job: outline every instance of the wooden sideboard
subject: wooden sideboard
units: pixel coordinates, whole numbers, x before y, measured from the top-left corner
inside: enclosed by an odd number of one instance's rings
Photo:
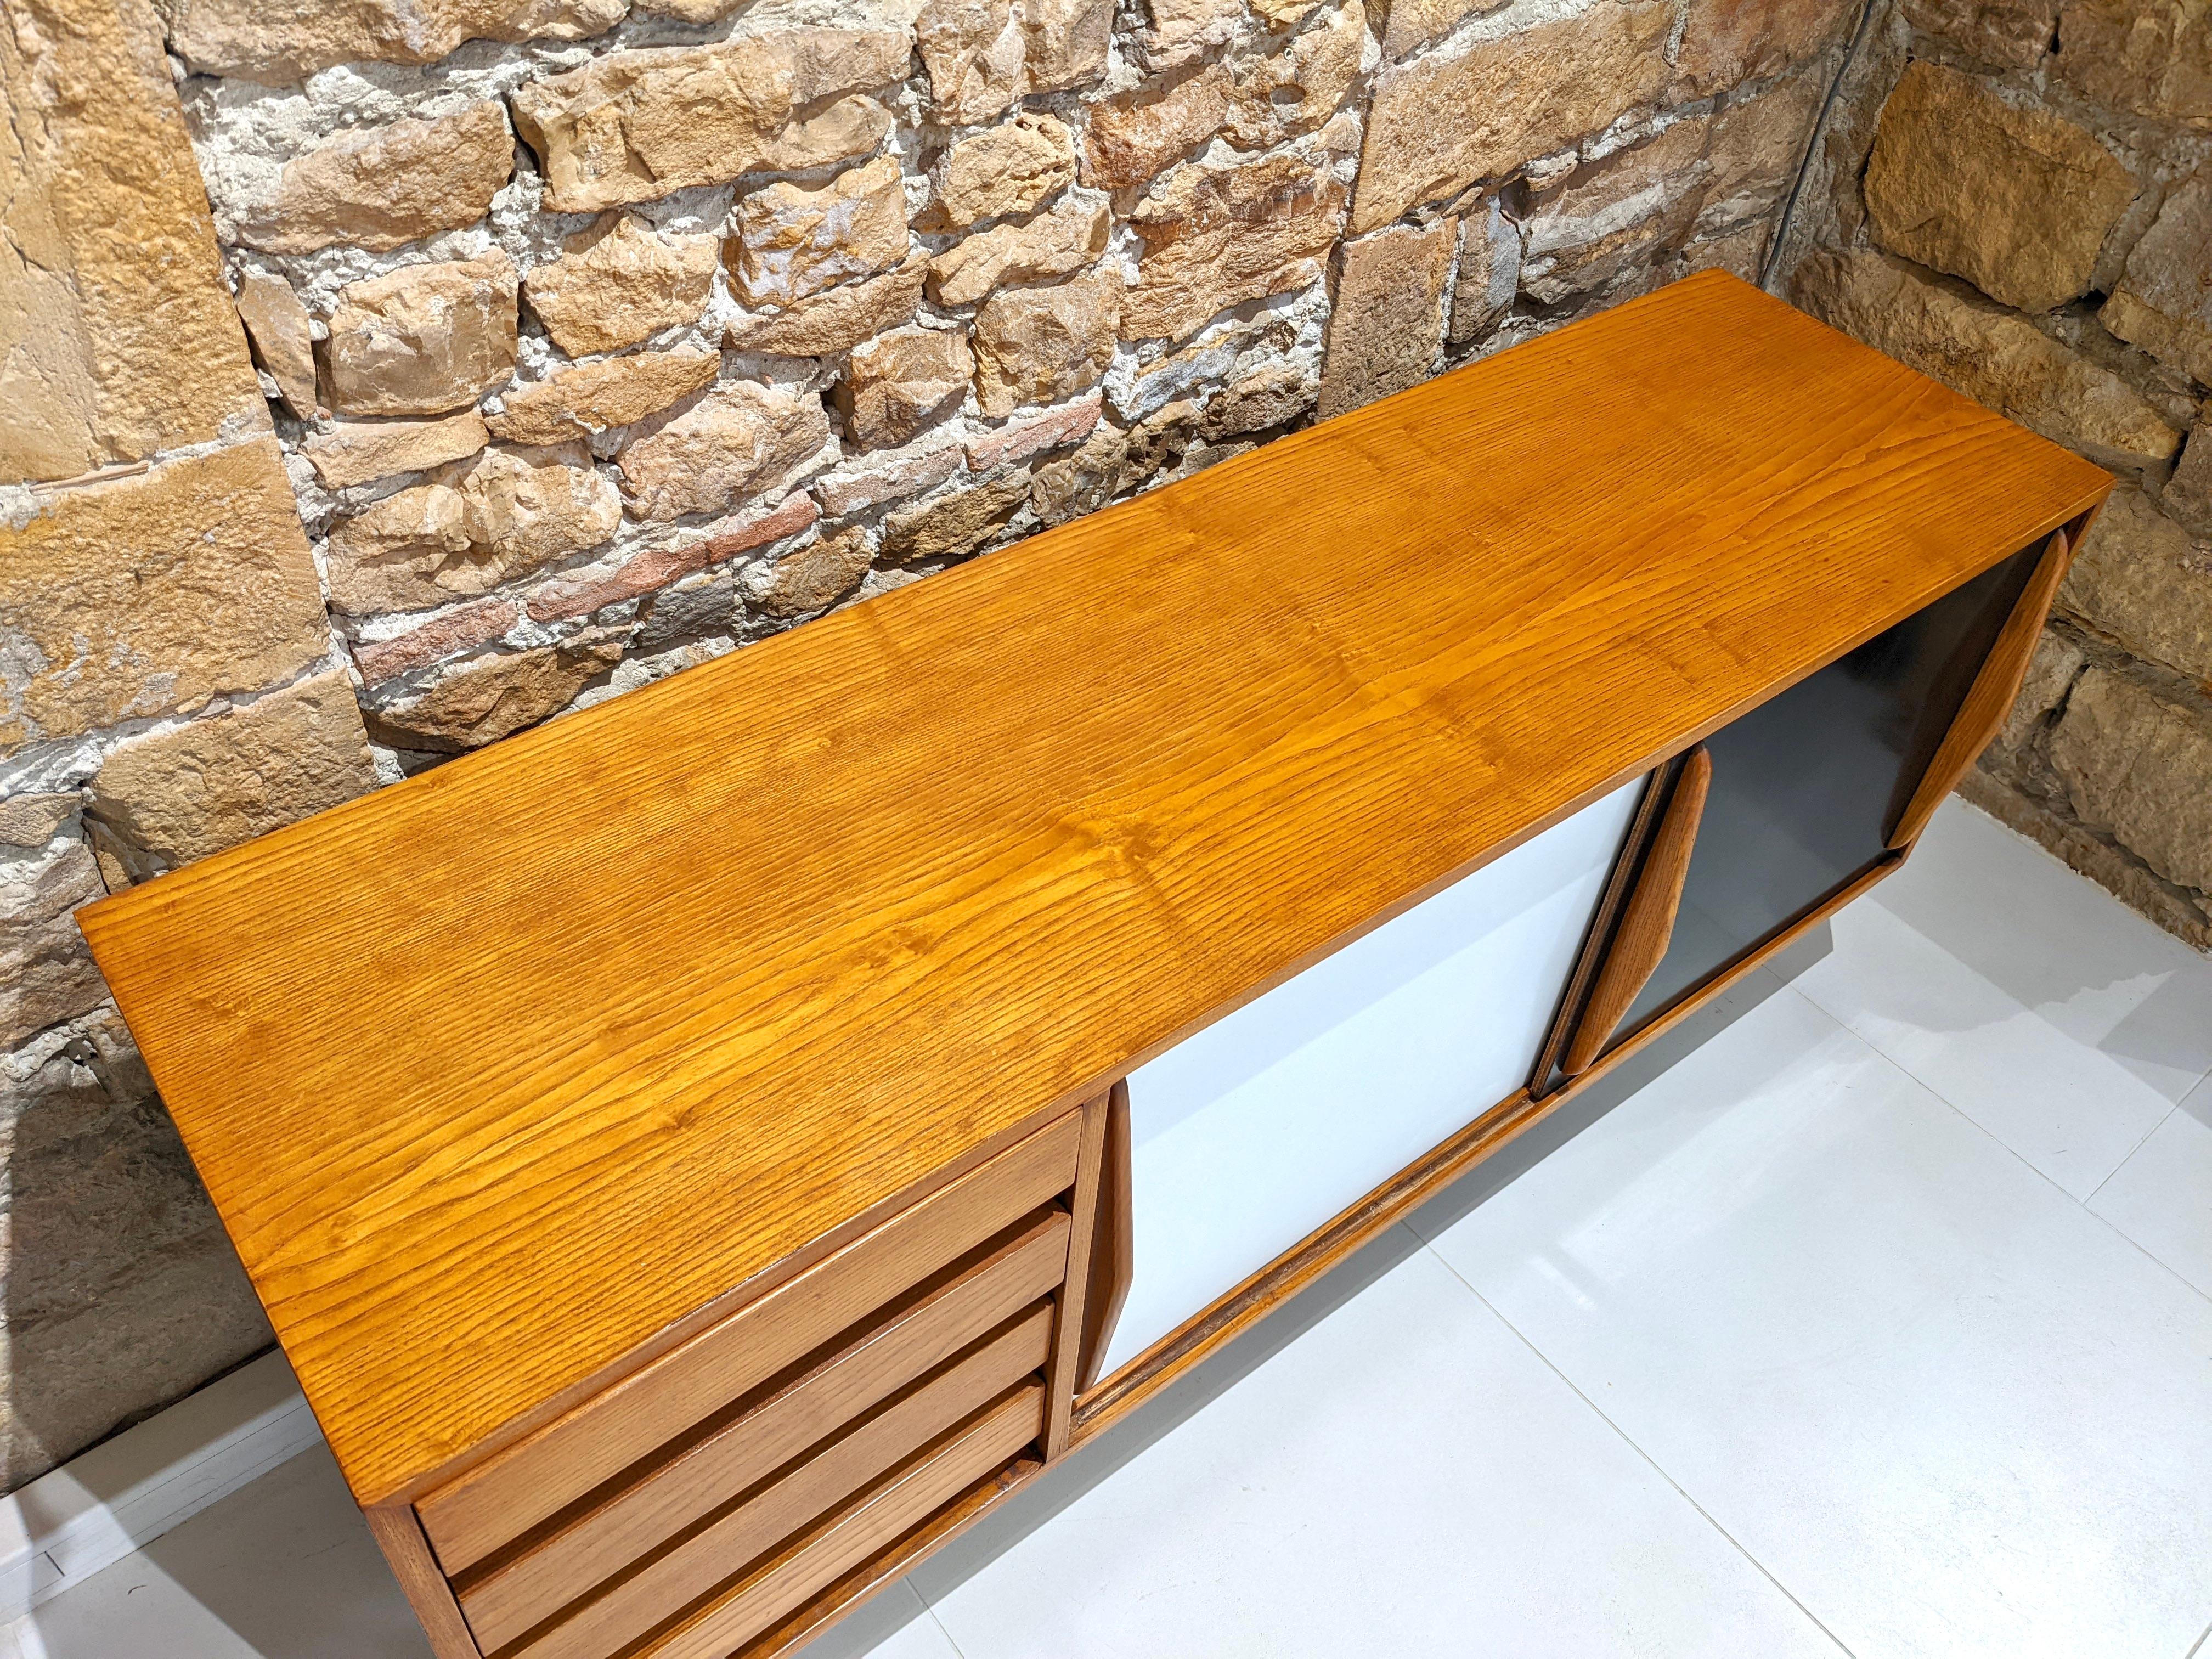
[[[2102,471],[1728,276],[1705,274],[988,556],[546,726],[90,907],[80,918],[344,1473],[442,1659],[719,1659],[799,1643],[1908,855],[1921,826],[2005,714],[2065,562],[2110,487]]]

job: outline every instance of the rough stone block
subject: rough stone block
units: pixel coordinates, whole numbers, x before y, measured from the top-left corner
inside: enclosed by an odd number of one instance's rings
[[[2000,68],[2027,70],[2038,65],[2051,45],[2059,13],[2059,0],[1905,0],[1900,9],[1910,26],[1939,38],[1970,58]]]
[[[1305,288],[1318,281],[1343,223],[1345,193],[1328,151],[1284,151],[1247,161],[1193,162],[1161,182],[1130,216],[1144,246],[1136,278],[1125,296],[1120,328],[1125,339],[1187,339],[1224,309],[1243,301]]]
[[[279,276],[249,269],[241,275],[236,305],[257,360],[276,382],[283,402],[296,417],[312,421],[318,414],[317,378],[309,315],[290,285]]]
[[[461,495],[465,525],[478,560],[504,580],[598,545],[611,537],[621,520],[620,498],[613,483],[597,470],[585,445],[486,450],[441,475]]]
[[[366,684],[372,686],[495,640],[507,633],[521,618],[521,606],[508,599],[484,599],[445,611],[404,633],[384,640],[357,641],[353,646],[354,659]]]
[[[2139,465],[2166,460],[2179,446],[2180,434],[2120,377],[2040,332],[2019,315],[1968,297],[1876,252],[1817,253],[1801,264],[1793,281],[1797,302],[1832,325],[2031,428],[2111,465]]]
[[[2057,72],[2093,101],[2145,116],[2212,129],[2212,10],[2197,0],[2075,0],[2059,15]]]
[[[0,32],[0,94],[17,118],[0,125],[0,236],[9,246],[0,264],[0,482],[70,477],[100,465],[267,427],[267,413],[221,269],[205,194],[162,51],[159,21],[143,0],[88,6],[69,0],[15,0]]]
[[[2168,197],[2155,222],[2128,256],[2124,277],[2099,315],[2106,327],[2203,384],[2212,385],[2212,163],[2206,163]]]
[[[327,366],[331,404],[342,413],[360,415],[434,415],[447,413],[506,383],[514,366],[518,330],[516,267],[504,252],[495,249],[472,260],[414,264],[349,284],[339,291],[330,322]]]
[[[775,509],[708,535],[653,546],[632,556],[614,570],[559,578],[541,585],[530,597],[527,611],[535,621],[550,622],[590,614],[609,605],[659,591],[714,563],[803,532],[818,519],[818,510],[811,497],[797,494]]]
[[[694,514],[722,514],[745,498],[771,494],[787,486],[830,439],[830,422],[817,395],[781,386],[741,382],[721,386],[671,418],[655,422],[629,440],[618,458],[623,496],[630,514],[641,519],[664,520]]]
[[[912,325],[895,330],[854,349],[836,398],[854,446],[865,450],[904,444],[962,401],[974,372],[974,360],[963,331]]]
[[[492,436],[525,445],[549,445],[585,438],[636,422],[713,384],[721,366],[719,352],[693,348],[665,352],[645,352],[560,368],[544,379],[509,390],[501,411],[484,417]]]
[[[941,303],[951,306],[972,305],[1004,283],[1030,282],[1068,274],[1092,263],[1106,248],[1112,222],[1104,202],[1066,196],[1047,211],[1025,221],[1007,222],[967,236],[931,260],[929,283],[930,294]]]
[[[2084,672],[2049,743],[2051,763],[2064,783],[2075,815],[2083,823],[2112,836],[2166,879],[2202,893],[2212,890],[2212,793],[2203,784],[2212,773],[2212,720],[2104,667]]]
[[[913,40],[906,28],[797,27],[742,33],[712,46],[625,50],[519,88],[512,98],[518,129],[538,156],[545,179],[544,206],[557,212],[587,211],[659,198],[682,187],[729,181],[753,171],[800,171],[867,155],[876,149],[892,125],[889,112],[856,90],[904,79]]]
[[[898,161],[886,155],[840,173],[817,189],[781,181],[746,194],[738,204],[738,234],[725,246],[725,260],[736,291],[747,306],[787,306],[837,283],[874,275],[904,261],[909,247],[902,175]]]
[[[411,64],[433,63],[471,39],[575,40],[601,33],[623,19],[628,0],[165,0],[172,48],[199,74],[240,76],[278,84],[299,81],[325,68],[360,58]]]
[[[2038,639],[2019,693],[1992,746],[2001,752],[2020,750],[2041,732],[2052,712],[2059,708],[2087,660],[2081,648],[2059,632],[2047,629]]]
[[[523,296],[557,345],[573,356],[614,351],[641,342],[665,329],[696,323],[706,307],[720,255],[718,239],[710,234],[669,234],[656,232],[634,215],[624,214],[595,228],[559,257],[533,268],[523,279]]]
[[[985,416],[998,418],[1024,404],[1058,402],[1098,383],[1115,354],[1121,295],[1121,276],[1116,270],[1100,268],[1054,286],[1003,290],[993,295],[978,311],[974,327],[977,399]]]
[[[307,434],[301,447],[325,489],[338,489],[404,472],[422,471],[469,456],[485,447],[489,434],[480,415],[472,409],[437,421],[339,422],[327,430]]]
[[[1031,480],[1024,471],[997,477],[987,483],[888,514],[884,522],[879,556],[888,565],[901,566],[957,557],[971,553],[999,532],[1026,501]]]
[[[2139,489],[2124,485],[2114,492],[2071,566],[2058,596],[2060,606],[2136,657],[2157,662],[2199,684],[2212,684],[2212,549],[2198,549],[2185,528],[2163,514]]]
[[[1232,80],[1224,129],[1231,142],[1241,148],[1257,149],[1320,127],[1339,110],[1358,80],[1366,37],[1365,11],[1359,0],[1338,0],[1338,3],[1315,13],[1312,25],[1271,50],[1256,50],[1231,59]]]
[[[12,1047],[47,1026],[85,1012],[105,998],[105,985],[72,919],[75,909],[103,896],[105,890],[91,849],[74,819],[79,799],[72,795],[60,797],[67,816],[28,846],[13,842],[13,834],[33,834],[35,825],[11,831],[9,846],[0,848],[0,1048]]]
[[[1844,42],[1856,20],[1859,8],[1850,0],[1690,0],[1677,57],[1680,94],[1692,98],[1704,98],[1747,81],[1769,79]]]
[[[822,611],[853,591],[870,568],[871,550],[866,532],[855,526],[786,554],[769,568],[757,592],[749,596],[755,610],[780,622],[794,620]]]
[[[1506,315],[1518,294],[1522,249],[1521,228],[1504,214],[1500,202],[1492,195],[1462,217],[1457,271],[1447,334],[1451,344],[1464,344],[1484,337]]]
[[[890,501],[924,494],[951,477],[962,465],[962,448],[956,434],[939,428],[903,449],[869,453],[849,459],[816,481],[813,489],[827,512],[838,517],[862,512]]]
[[[1343,245],[1316,412],[1323,420],[1413,386],[1434,373],[1442,349],[1445,321],[1444,295],[1455,252],[1458,222],[1446,217],[1424,228],[1395,226]]]
[[[1382,73],[1373,95],[1351,227],[1356,235],[1389,222],[1421,203],[1446,199],[1483,179],[1501,179],[1525,163],[1602,131],[1623,113],[1654,102],[1668,78],[1663,48],[1674,14],[1664,0],[1607,0],[1576,15],[1454,51],[1439,51]]]
[[[462,228],[480,220],[512,174],[514,143],[501,103],[488,99],[447,116],[400,119],[382,126],[347,130],[285,162],[268,200],[234,204],[221,201],[230,240],[264,251],[296,255],[341,244],[383,252],[443,230]]]
[[[2164,490],[2160,503],[2166,513],[2197,536],[2212,539],[2212,414],[2201,416],[2190,433],[2187,444]]]
[[[1923,264],[1963,277],[1997,301],[2033,313],[2048,310],[2088,290],[2102,243],[2136,193],[2135,179],[2126,167],[2080,126],[2043,112],[2014,106],[1982,81],[1939,64],[1911,64],[1884,108],[1865,179],[1865,196],[1875,235],[1886,247]]]
[[[1003,426],[971,435],[964,444],[969,471],[979,476],[1001,466],[1085,440],[1097,427],[1103,410],[1103,398],[1095,392],[1072,403],[1006,422]]]
[[[1685,240],[1702,206],[1708,170],[1703,157],[1711,131],[1707,122],[1693,119],[1679,122],[1645,144],[1617,154],[1575,177],[1535,209],[1523,226],[1521,289],[1540,304],[1552,305],[1606,289],[1624,276],[1639,282]]]
[[[1074,179],[1077,166],[1073,137],[1065,123],[1042,112],[1023,111],[998,125],[957,142],[948,149],[932,173],[936,199],[946,223],[963,228],[984,219],[1032,211]]]
[[[828,355],[848,349],[860,342],[912,319],[920,306],[929,267],[927,253],[916,249],[899,266],[878,276],[830,288],[785,307],[732,319],[726,326],[724,343],[734,349],[799,356]]]
[[[193,710],[219,692],[254,690],[290,677],[324,654],[329,642],[320,592],[275,438],[156,465],[146,473],[56,493],[17,529],[0,520],[0,611],[20,676],[0,684],[0,751],[34,738],[65,736],[128,719]]]
[[[1172,84],[1149,80],[1133,90],[1093,106],[1085,133],[1082,175],[1085,183],[1115,191],[1145,182],[1170,163],[1206,143],[1221,127],[1227,115],[1231,80],[1225,68],[1210,65]]]
[[[470,661],[443,673],[431,688],[417,696],[366,711],[369,736],[387,747],[416,752],[458,753],[478,748],[542,721],[568,707],[589,681],[612,669],[623,653],[621,642],[605,640],[582,640]]]
[[[101,853],[138,883],[368,792],[376,779],[349,676],[335,670],[285,687],[222,714],[126,740],[110,751],[91,784],[88,816],[95,826]]]

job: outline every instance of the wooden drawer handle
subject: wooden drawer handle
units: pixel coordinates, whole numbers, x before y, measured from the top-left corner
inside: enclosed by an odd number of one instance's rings
[[[1133,1278],[1133,1224],[1131,1122],[1127,1083],[1125,1079],[1115,1083],[1109,1098],[1098,1189],[1098,1212],[1091,1231],[1087,1298],[1085,1304],[1079,1359],[1073,1390],[1079,1395],[1093,1386]],[[1071,1276],[1085,1264],[1070,1262]]]
[[[1589,1068],[1662,961],[1670,939],[1711,782],[1712,762],[1702,743],[1687,754],[1561,1068],[1571,1076]]]
[[[1984,662],[1915,791],[1886,835],[1887,847],[1900,849],[1916,840],[1935,812],[1997,732],[2021,690],[2038,639],[2069,560],[2069,544],[2063,530],[2053,532],[2029,580]]]

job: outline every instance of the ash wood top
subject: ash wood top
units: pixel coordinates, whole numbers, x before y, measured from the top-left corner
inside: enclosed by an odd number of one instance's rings
[[[496,746],[91,907],[79,915],[358,1498],[380,1502],[836,1224],[1058,1102],[1073,1103],[1135,1060],[1689,741],[2094,503],[2109,484],[2099,470],[1729,277],[1704,275],[1151,494]]]

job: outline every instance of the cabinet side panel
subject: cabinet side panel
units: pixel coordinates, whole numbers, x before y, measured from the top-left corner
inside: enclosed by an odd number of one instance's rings
[[[1106,1376],[1519,1088],[1525,1081],[1638,799],[1639,778],[1133,1072],[1128,1079],[1132,1170],[1131,1286],[1100,1369]]]

